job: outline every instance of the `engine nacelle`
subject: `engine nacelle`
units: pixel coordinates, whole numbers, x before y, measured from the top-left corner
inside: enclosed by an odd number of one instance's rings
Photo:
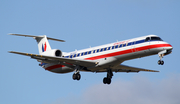
[[[54,56],[58,57],[62,57],[62,51],[58,49],[51,49],[53,50],[43,52],[42,55]]]

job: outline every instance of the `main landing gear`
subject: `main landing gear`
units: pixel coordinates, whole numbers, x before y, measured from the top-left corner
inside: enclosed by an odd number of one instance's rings
[[[103,82],[105,84],[110,84],[111,83],[111,79],[113,75],[112,71],[113,70],[109,69],[107,71],[107,77],[104,77]]]
[[[76,73],[74,73],[72,77],[74,81],[75,80],[80,80],[81,76],[79,73],[74,74]]]
[[[78,81],[82,78],[81,77],[79,70],[81,67],[80,66],[76,66],[75,69],[75,71],[72,77],[74,81],[75,80],[79,80]]]
[[[164,50],[158,53],[160,60],[158,62],[159,65],[164,65],[164,61],[162,59],[164,56],[170,53],[171,53],[171,49],[170,51],[166,50]]]

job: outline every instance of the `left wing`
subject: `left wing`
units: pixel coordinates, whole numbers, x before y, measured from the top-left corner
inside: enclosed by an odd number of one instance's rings
[[[112,69],[112,71],[119,72],[136,72],[143,71],[154,72],[158,72],[160,71],[146,69],[134,67],[123,65],[122,64]]]
[[[112,70],[112,72],[128,72],[126,73],[133,72],[137,72],[138,73],[140,71],[155,72],[159,72],[160,71],[146,69],[142,68],[133,67],[120,64],[121,65],[116,66],[118,67],[111,68]],[[101,70],[97,70],[96,72],[107,72],[107,69],[99,69]]]
[[[74,59],[60,57],[56,57],[44,55],[33,54],[27,53],[17,52],[13,51],[9,51],[9,53],[13,53],[22,55],[29,56],[32,58],[40,60],[54,61],[61,62],[65,62],[77,65],[80,65],[86,67],[95,66],[96,65],[96,61],[88,60]]]

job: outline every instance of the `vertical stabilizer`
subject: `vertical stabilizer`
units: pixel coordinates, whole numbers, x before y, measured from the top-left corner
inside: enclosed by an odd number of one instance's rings
[[[43,52],[51,50],[51,48],[46,36],[45,34],[44,36],[36,37],[33,38],[36,39],[36,40],[38,44],[39,55],[40,54],[44,53]]]

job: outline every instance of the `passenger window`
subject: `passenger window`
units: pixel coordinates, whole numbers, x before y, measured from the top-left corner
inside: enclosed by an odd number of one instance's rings
[[[95,50],[92,52],[95,53],[97,51]]]
[[[77,56],[78,58],[80,55],[80,53],[78,53]]]
[[[103,47],[100,51],[101,53],[103,51]]]
[[[81,53],[81,55],[82,57],[84,53]]]
[[[108,50],[112,49],[110,48],[112,47],[108,47]]]
[[[85,52],[84,55],[87,55],[87,52]]]
[[[91,51],[89,51],[88,54],[91,54]]]
[[[70,58],[73,58],[73,55],[71,55]]]
[[[126,45],[129,46],[133,43],[131,42]]]
[[[114,49],[114,46],[112,46],[112,49]]]
[[[120,49],[122,46],[122,44],[120,44],[119,47]]]
[[[107,48],[108,47],[104,48],[104,51],[108,50],[107,49]]]
[[[116,45],[115,48],[118,48],[118,45]]]
[[[73,57],[76,57],[76,55],[75,53]]]
[[[99,49],[97,49],[97,54],[99,51]]]
[[[125,45],[127,44],[123,44],[123,47],[127,46]]]

